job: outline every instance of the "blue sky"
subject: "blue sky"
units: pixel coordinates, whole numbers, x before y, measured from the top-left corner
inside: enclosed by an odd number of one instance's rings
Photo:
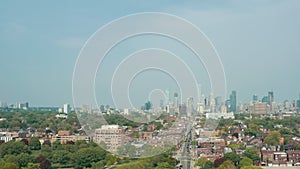
[[[11,1],[1,2],[0,9],[0,75],[1,79],[0,86],[0,100],[12,103],[19,101],[28,101],[32,104],[44,106],[61,105],[66,102],[72,103],[72,76],[75,63],[79,52],[85,41],[98,29],[105,24],[122,16],[138,12],[163,12],[170,13],[189,20],[201,29],[210,39],[215,46],[224,65],[226,75],[228,91],[234,89],[238,91],[238,100],[243,101],[249,101],[254,93],[261,97],[267,94],[268,90],[273,90],[275,94],[275,101],[280,102],[286,99],[292,100],[297,99],[300,92],[300,51],[299,47],[300,31],[300,10],[300,1],[294,0],[263,0],[243,1],[231,0],[226,2],[214,1],[191,1],[187,2],[175,1],[108,1],[104,2],[96,1],[90,3],[75,1],[53,1],[49,2],[29,1]]]

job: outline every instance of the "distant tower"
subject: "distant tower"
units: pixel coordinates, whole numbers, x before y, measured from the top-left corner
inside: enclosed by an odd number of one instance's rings
[[[232,91],[231,95],[230,96],[230,108],[231,112],[232,112],[236,113],[237,105],[237,96],[236,91]]]
[[[178,97],[178,93],[174,93],[174,106],[176,109],[179,105]]]
[[[191,117],[193,114],[194,108],[194,104],[193,97],[189,97],[188,99],[187,97],[187,112],[186,110],[187,114],[187,117]]]
[[[299,95],[299,99],[297,101],[297,107],[300,108],[300,93]]]
[[[210,111],[214,113],[215,111],[216,113],[216,108],[215,99],[212,91],[209,97],[209,101]]]
[[[273,111],[273,104],[272,104],[274,101],[274,95],[273,91],[269,91],[268,94],[268,103],[270,106],[270,110]]]
[[[269,103],[267,95],[266,97],[265,95],[262,99],[262,103]]]
[[[166,104],[169,104],[170,100],[170,92],[171,91],[167,90],[165,92],[166,98],[167,96],[166,100]]]
[[[253,96],[252,102],[254,103],[258,102],[258,96],[256,94],[254,95]]]
[[[202,100],[201,95],[201,91],[202,93],[201,88],[203,87],[199,84],[197,85],[198,89],[198,99],[197,97],[198,102],[201,102],[201,98]]]
[[[274,100],[274,95],[273,91],[269,91],[271,92],[268,92],[268,104],[271,105],[272,105],[272,103]]]
[[[70,112],[70,105],[68,104],[64,104],[63,109],[64,113],[69,114]]]

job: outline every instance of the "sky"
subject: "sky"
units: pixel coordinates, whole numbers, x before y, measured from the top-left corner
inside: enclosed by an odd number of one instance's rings
[[[90,36],[103,25],[126,15],[142,12],[162,12],[172,14],[183,18],[193,23],[207,36],[215,47],[223,64],[227,83],[227,91],[236,90],[238,95],[238,102],[250,101],[253,94],[257,94],[261,99],[268,91],[273,90],[276,103],[286,99],[291,100],[298,99],[300,91],[300,50],[299,46],[300,32],[300,0],[262,0],[244,1],[240,0],[218,1],[190,1],[186,2],[170,0],[162,1],[111,1],[89,1],[89,3],[77,1],[53,1],[49,2],[31,1],[2,1],[0,7],[0,101],[11,103],[28,101],[32,106],[62,106],[64,102],[72,104],[72,77],[77,58],[81,49]],[[153,37],[145,37],[145,39],[135,39],[123,44],[115,55],[120,55],[136,48],[127,47],[135,43],[141,48],[153,44],[167,49],[164,42],[175,43]],[[107,59],[103,68],[104,72],[97,74],[96,85],[108,76],[114,68],[107,68],[107,73],[105,67],[111,67],[117,62],[112,51],[111,57]],[[111,100],[103,89],[95,89],[100,103],[109,104]],[[200,69],[203,80],[203,93],[208,95],[210,90],[205,70]],[[133,96],[144,102],[145,98],[137,92],[133,92]],[[179,51],[179,45],[175,45],[178,53],[185,51]],[[136,82],[141,88],[148,88]],[[141,44],[145,40],[149,41]]]

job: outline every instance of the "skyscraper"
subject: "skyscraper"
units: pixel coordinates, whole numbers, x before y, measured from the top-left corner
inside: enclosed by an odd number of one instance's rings
[[[178,93],[174,93],[174,106],[176,109],[179,105],[178,98]]]
[[[299,95],[299,99],[297,101],[297,107],[300,108],[300,93]]]
[[[262,103],[269,103],[268,97],[266,96],[265,95],[262,99]]]
[[[254,103],[258,102],[258,96],[256,94],[254,95],[253,96],[252,102]]]
[[[273,91],[269,91],[268,94],[268,101],[269,105],[272,105],[272,103],[274,100],[274,95]]]
[[[230,108],[231,112],[234,112],[235,114],[237,107],[237,96],[236,91],[233,90],[230,96]]]
[[[270,111],[274,112],[273,111],[273,105],[274,99],[274,95],[273,91],[269,91],[268,94],[268,103],[270,106]]]
[[[191,117],[193,114],[194,108],[194,104],[193,97],[189,97],[188,99],[187,97],[187,112],[186,110],[187,114],[187,117]]]
[[[63,110],[65,114],[66,112],[66,114],[70,113],[70,105],[68,104],[64,104]]]

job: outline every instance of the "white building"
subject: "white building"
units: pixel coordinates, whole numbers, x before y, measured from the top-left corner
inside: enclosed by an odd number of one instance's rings
[[[64,113],[69,114],[70,112],[70,105],[68,104],[64,104],[63,109]]]
[[[225,119],[231,119],[229,118],[234,119],[234,113],[232,112],[228,113],[206,113],[206,119],[219,119],[223,117]]]

